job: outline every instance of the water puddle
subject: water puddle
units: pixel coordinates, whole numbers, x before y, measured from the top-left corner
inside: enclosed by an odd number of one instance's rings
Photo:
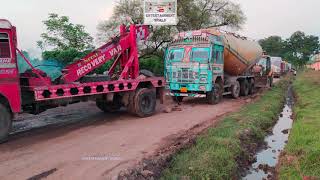
[[[287,93],[286,103],[281,114],[279,115],[279,119],[272,131],[272,134],[266,137],[265,140],[266,145],[265,148],[257,152],[256,156],[258,161],[252,165],[244,178],[242,179],[247,180],[255,180],[270,179],[274,179],[275,167],[278,161],[280,153],[284,148],[288,140],[289,135],[292,125],[293,121],[291,117],[292,116],[293,96],[291,87],[289,87]]]

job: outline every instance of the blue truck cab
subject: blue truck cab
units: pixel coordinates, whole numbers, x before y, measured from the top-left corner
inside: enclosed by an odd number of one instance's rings
[[[178,101],[182,101],[183,97],[207,97],[211,103],[217,103],[222,97],[223,90],[224,60],[223,56],[224,52],[224,47],[221,36],[218,34],[208,33],[202,30],[180,33],[169,46],[166,50],[165,55],[165,68],[166,88],[169,92],[168,94],[173,97],[174,100]]]

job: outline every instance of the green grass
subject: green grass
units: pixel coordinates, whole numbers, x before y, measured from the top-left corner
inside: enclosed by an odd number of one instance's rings
[[[283,80],[278,85],[267,92],[256,102],[243,107],[239,112],[232,114],[225,118],[215,127],[210,129],[203,135],[197,138],[195,145],[190,148],[181,151],[181,152],[174,156],[169,167],[163,173],[162,179],[180,179],[184,177],[191,179],[230,179],[237,178],[239,171],[237,161],[238,159],[246,160],[250,157],[246,148],[251,146],[249,145],[264,140],[266,130],[274,124],[276,119],[282,108],[284,100],[284,95],[288,84],[288,80]]]
[[[288,144],[285,149],[285,155],[281,159],[279,177],[281,179],[303,179],[303,177],[314,177],[320,179],[320,72],[308,71],[301,74],[294,83],[293,87],[296,95],[297,101],[294,108],[295,119],[293,127],[290,135]]]

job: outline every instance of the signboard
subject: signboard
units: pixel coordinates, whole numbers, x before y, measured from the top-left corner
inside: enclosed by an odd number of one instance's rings
[[[177,0],[145,0],[144,3],[144,24],[147,25],[177,25]]]

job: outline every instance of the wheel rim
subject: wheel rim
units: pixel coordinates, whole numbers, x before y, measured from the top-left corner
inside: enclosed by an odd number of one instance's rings
[[[240,86],[237,85],[236,87],[236,91],[235,92],[238,97],[240,93]]]
[[[240,95],[240,85],[239,84],[235,84],[233,87],[233,93],[234,97],[239,97]]]

